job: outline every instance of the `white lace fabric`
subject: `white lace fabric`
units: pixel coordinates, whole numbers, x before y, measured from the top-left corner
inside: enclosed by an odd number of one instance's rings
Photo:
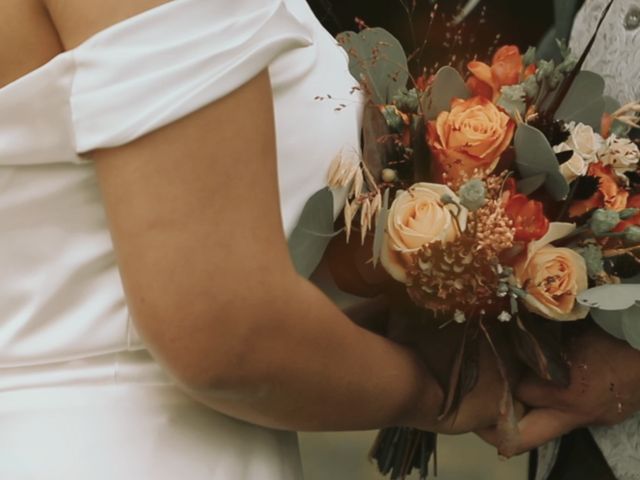
[[[603,76],[606,82],[605,93],[623,104],[640,99],[640,23],[634,28],[633,22],[629,23],[629,17],[636,10],[640,15],[640,0],[616,0],[603,24],[598,37],[585,63],[584,69],[596,72]],[[640,413],[621,424],[613,427],[595,427],[590,429],[594,438],[618,480],[640,480]],[[574,23],[570,44],[575,53],[579,55],[584,49],[594,33],[598,22],[609,0],[586,0]],[[546,480],[557,457],[559,442],[555,441],[539,450],[539,465],[536,480]]]
[[[640,13],[640,0],[616,0],[605,20],[594,45],[583,68],[599,73],[605,78],[606,84],[605,93],[623,104],[632,101],[640,100],[640,48],[640,28],[630,29],[625,28],[625,20],[630,12],[637,8]],[[573,50],[578,54],[582,52],[595,31],[598,21],[609,0],[587,0],[576,18],[573,29],[570,44]]]

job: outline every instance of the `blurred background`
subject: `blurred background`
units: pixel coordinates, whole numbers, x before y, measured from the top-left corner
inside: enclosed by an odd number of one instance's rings
[[[410,19],[401,0],[308,0],[317,15],[332,34],[347,30],[357,30],[356,16],[369,26],[384,27],[400,39],[409,52],[426,41],[426,48],[421,64],[434,71],[441,66],[449,64],[461,69],[473,57],[488,60],[497,46],[508,44],[519,45],[524,51],[529,45],[536,45],[553,22],[553,0],[481,0],[480,4],[460,26],[454,26],[451,21],[459,12],[465,2],[461,0],[415,0],[415,9]],[[382,480],[366,457],[375,436],[375,432],[302,434],[300,438],[306,480]],[[527,456],[500,462],[494,449],[472,435],[456,437],[440,437],[438,455],[440,480],[527,480]],[[404,4],[411,10],[414,0],[404,0]]]

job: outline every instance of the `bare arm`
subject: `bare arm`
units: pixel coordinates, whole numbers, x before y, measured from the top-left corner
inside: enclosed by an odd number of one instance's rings
[[[128,300],[136,325],[153,354],[191,395],[215,409],[241,419],[276,428],[337,430],[371,428],[399,423],[433,425],[441,402],[441,391],[432,378],[408,350],[356,326],[318,290],[295,273],[289,257],[279,209],[272,97],[268,74],[264,72],[231,95],[179,121],[123,147],[93,153]],[[94,32],[162,1],[152,0],[99,2],[95,0],[50,0],[46,2],[65,48],[71,48]]]
[[[407,350],[356,326],[312,285],[295,274],[289,258],[279,212],[271,93],[268,76],[265,72],[232,95],[175,124],[124,147],[96,153],[97,167],[130,304],[139,329],[156,355],[198,398],[220,411],[242,419],[269,426],[293,429],[356,429],[382,426],[407,421],[411,412],[422,402],[425,425],[435,417],[440,403],[440,390]]]

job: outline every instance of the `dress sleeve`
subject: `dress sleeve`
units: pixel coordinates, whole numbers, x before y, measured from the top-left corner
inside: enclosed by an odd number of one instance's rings
[[[287,9],[282,0],[174,0],[117,24],[99,33],[77,48],[73,53],[76,69],[70,98],[77,153],[84,153],[95,149],[123,145],[172,122],[234,91],[269,66],[273,60],[286,51],[312,44],[311,33]]]

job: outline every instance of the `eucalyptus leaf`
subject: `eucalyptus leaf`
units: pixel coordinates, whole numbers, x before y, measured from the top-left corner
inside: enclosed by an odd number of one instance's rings
[[[604,94],[605,82],[601,76],[593,72],[587,71],[581,71],[577,76],[573,84],[562,102],[555,115],[555,120],[572,121],[592,126],[594,129],[599,130],[603,113],[605,112],[606,103],[603,94]]]
[[[452,100],[456,98],[468,99],[471,94],[459,72],[455,69],[446,65],[437,72],[430,88],[425,93],[422,98],[422,107],[427,120],[434,120],[441,112],[450,110]]]
[[[621,107],[621,105],[619,101],[612,97],[608,96],[604,96],[605,106],[605,112],[609,114],[612,114]]]
[[[546,183],[547,176],[546,172],[520,180],[517,184],[517,188],[518,192],[528,196],[534,193]]]
[[[289,251],[296,270],[302,277],[309,278],[318,266],[330,241],[336,234],[334,230],[334,214],[333,195],[330,189],[325,188],[313,195],[307,202],[297,225],[288,240]]]
[[[613,284],[596,287],[585,291],[578,295],[577,299],[580,304],[592,308],[597,308],[601,310],[614,311],[626,310],[634,306],[640,305],[640,284]]]
[[[615,311],[601,310],[597,308],[592,308],[590,311],[590,315],[597,324],[609,334],[621,340],[625,340],[625,335],[622,324],[623,320],[623,311]]]
[[[640,307],[635,306],[622,312],[622,327],[624,334],[624,339],[634,348],[640,350]]]
[[[389,133],[389,128],[383,115],[378,107],[371,105],[366,105],[363,114],[363,160],[372,175],[375,179],[379,179],[383,170],[387,165],[389,156],[391,149],[389,142],[383,139],[388,138]]]
[[[337,40],[349,54],[349,68],[353,76],[366,86],[375,104],[386,104],[391,103],[393,97],[406,87],[409,76],[408,60],[401,44],[392,34],[381,28],[367,28],[358,33],[350,31],[339,34]]]
[[[384,242],[384,236],[389,213],[390,189],[387,189],[384,193],[382,207],[376,218],[376,225],[374,237],[373,252],[373,264],[375,268],[379,262]]]
[[[544,185],[553,198],[558,201],[566,199],[570,191],[569,184],[560,172],[559,165],[556,155],[548,141],[541,131],[529,125],[522,123],[517,127],[514,143],[516,154],[516,163],[518,170],[523,178],[535,177],[539,175],[545,175],[545,180]]]

